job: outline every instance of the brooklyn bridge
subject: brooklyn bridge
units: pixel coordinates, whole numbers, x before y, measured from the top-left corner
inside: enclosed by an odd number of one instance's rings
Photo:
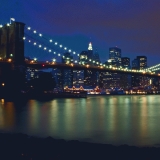
[[[21,22],[12,22],[4,25],[0,25],[0,85],[2,91],[4,87],[5,88],[20,89],[23,83],[27,83],[27,74],[34,74],[49,69],[52,73],[52,78],[56,79],[56,86],[59,87],[64,88],[64,86],[72,86],[76,85],[80,87],[82,85],[84,88],[89,86],[94,87],[98,86],[102,88],[110,88],[117,87],[125,89],[128,89],[132,87],[137,87],[153,89],[159,89],[159,80],[160,76],[159,72],[160,68],[160,64],[157,64],[151,67],[141,69],[129,68],[125,68],[120,65],[114,65],[103,63],[98,59],[90,55],[88,55],[92,52],[87,52],[88,54],[82,54],[66,47],[54,40],[50,38],[46,38],[43,34],[38,32],[25,24]],[[39,60],[35,57],[32,57],[33,54],[29,53],[31,56],[26,56],[25,49],[25,44],[27,43],[38,49],[43,50],[44,54],[44,60]],[[92,45],[93,44],[89,43],[88,51],[92,51]],[[46,57],[49,55],[53,56],[51,60],[50,59],[46,60]],[[106,79],[109,79],[114,83],[110,83],[106,82]],[[29,81],[30,79],[36,77],[30,76]],[[68,76],[68,81],[64,79]],[[75,84],[75,79],[77,81]]]

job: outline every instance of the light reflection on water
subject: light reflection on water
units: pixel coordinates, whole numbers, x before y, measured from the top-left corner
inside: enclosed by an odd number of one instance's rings
[[[84,141],[103,143],[108,143],[116,145],[125,144],[141,146],[149,145],[153,145],[160,144],[160,129],[159,125],[160,117],[160,100],[159,95],[133,95],[131,96],[127,95],[125,96],[90,96],[86,99],[55,99],[50,101],[44,102],[34,100],[30,100],[27,102],[6,102],[3,100],[0,101],[0,130],[6,132],[20,132],[25,133],[31,135],[43,137],[51,136],[55,138],[62,138],[67,140],[76,139]]]

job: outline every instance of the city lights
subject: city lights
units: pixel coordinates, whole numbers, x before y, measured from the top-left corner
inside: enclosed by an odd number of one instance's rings
[[[145,74],[146,72],[149,73],[154,74],[153,71],[155,71],[159,69],[160,69],[160,64],[156,65],[146,69],[134,70],[136,69],[132,70],[127,68],[122,68],[122,66],[116,67],[115,67],[111,65],[106,65],[97,60],[93,59],[90,58],[86,56],[85,60],[89,62],[89,63],[101,68],[105,67],[105,68],[127,72],[140,73]],[[57,54],[56,53],[54,50],[53,53],[51,48],[43,47],[42,46],[42,45],[36,42],[34,42],[33,45],[38,45],[39,48],[41,48],[46,51],[50,53],[51,52],[55,55]],[[58,42],[51,40],[53,39],[48,39],[48,40],[50,43],[53,42],[53,46],[54,45],[66,51],[67,51],[67,47],[65,47],[61,44],[58,43]],[[68,52],[73,54],[74,55],[78,56],[77,58],[79,57],[80,59],[80,54],[78,54],[74,51],[73,51],[70,49],[68,49]],[[117,51],[111,50],[110,51],[111,54],[116,53],[116,55],[119,55],[119,51],[117,47],[116,50]],[[89,51],[92,51],[93,49],[92,47],[92,43],[89,43],[89,48],[88,46]],[[63,50],[62,53],[58,53],[57,55],[60,57],[64,56],[63,55]],[[145,57],[143,56],[140,57],[141,60],[145,60]],[[31,29],[32,28],[28,26],[27,28],[30,32]],[[109,58],[108,63],[112,63],[112,60],[110,59]],[[38,33],[39,36],[42,37],[42,33]],[[33,30],[33,33],[37,33],[37,31],[35,30]],[[74,63],[78,63],[78,61],[76,60],[74,60]],[[31,42],[30,38],[29,40],[26,40],[30,43]],[[23,40],[27,39],[25,38],[27,37],[23,37]],[[82,62],[84,63],[79,63],[84,65],[86,63]],[[1,28],[3,26],[1,25],[0,25]],[[83,57],[82,55],[81,57]]]

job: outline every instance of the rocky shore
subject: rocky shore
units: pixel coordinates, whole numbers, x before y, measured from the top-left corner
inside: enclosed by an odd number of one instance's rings
[[[144,147],[140,148],[140,147],[129,146],[127,145],[115,146],[107,144],[97,144],[84,142],[80,142],[75,140],[71,141],[67,141],[59,139],[59,140],[51,138],[52,137],[43,138],[31,137],[27,135],[23,134],[18,134],[0,133],[0,159],[3,160],[13,160],[11,159],[20,160],[91,160],[95,159],[97,160],[101,160],[105,159],[112,160],[153,160],[160,159],[160,148],[152,147]]]

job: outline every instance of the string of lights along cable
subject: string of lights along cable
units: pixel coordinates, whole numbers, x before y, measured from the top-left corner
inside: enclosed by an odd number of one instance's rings
[[[46,44],[39,42],[37,39],[36,41],[34,37],[33,39],[33,35],[28,35],[30,34],[25,33],[25,37],[23,37],[24,40],[34,45],[34,46],[38,46],[36,47],[40,48],[45,51],[53,54],[56,56],[56,55],[60,57],[64,56],[63,55],[62,52],[65,52],[63,51],[71,53],[75,58],[75,56],[79,57],[79,54],[75,51],[70,50],[72,49],[68,49],[68,47],[66,47],[62,44],[58,42],[53,40],[54,39],[49,39],[42,35],[44,34],[37,32],[37,30],[34,30],[30,28],[32,27],[28,26],[25,28],[32,33],[31,34],[37,35],[39,37],[49,43],[50,44]],[[55,61],[58,59],[54,58],[53,57],[53,61]],[[74,63],[76,63],[79,61],[75,60]],[[51,43],[52,47],[48,45],[50,45]],[[61,50],[57,52],[56,50]],[[57,49],[54,48],[56,47]]]
[[[57,60],[56,56],[61,57],[62,59],[63,55],[62,52],[67,52],[71,53],[74,57],[78,58],[79,56],[79,55],[76,51],[72,51],[72,49],[67,49],[69,48],[60,43],[50,38],[50,39],[45,37],[42,33],[39,32],[35,29],[33,29],[29,26],[26,27],[26,29],[32,34],[25,33],[25,37],[23,37],[23,40],[28,41],[26,42],[33,44],[31,45],[36,46],[41,49],[49,53],[52,53],[55,57],[51,60],[54,62],[58,61]],[[130,69],[118,68],[110,66],[109,67],[104,64],[100,63],[97,61],[90,59],[89,60],[90,62],[97,65],[98,66],[102,68],[103,67],[112,69],[116,70],[120,70],[132,72],[143,72],[143,73],[147,72],[151,72],[151,69],[155,68],[154,67],[154,66],[144,70],[134,70]],[[49,44],[45,44],[41,42],[40,42],[33,37],[33,35],[39,37],[49,43]],[[52,46],[57,48],[57,49],[50,47],[48,47],[49,45],[50,43]],[[74,63],[78,63],[78,60],[76,59],[75,58]],[[34,60],[37,60],[36,56],[35,58],[34,56]],[[54,51],[56,50],[60,49],[59,50],[61,51]],[[154,70],[155,72],[155,69]]]
[[[25,36],[23,37],[23,41],[24,40],[29,43],[38,48],[41,49],[46,52],[50,53],[55,56],[54,57],[52,60],[53,62],[57,62],[58,57],[61,58],[65,55],[63,55],[64,52],[68,52],[71,53],[74,59],[73,64],[79,64],[78,61],[78,59],[80,55],[78,54],[79,52],[74,51],[71,49],[67,49],[69,48],[60,43],[56,41],[51,38],[50,39],[43,36],[43,34],[34,29],[33,29],[29,26],[25,27],[25,28],[27,32],[25,32]],[[160,64],[156,65],[146,69],[142,70],[125,69],[121,67],[116,67],[118,68],[111,66],[106,66],[106,65],[92,59],[89,59],[90,64],[93,64],[93,67],[95,63],[96,65],[96,67],[107,68],[109,68],[115,70],[121,70],[127,72],[141,72],[145,74],[146,72],[148,73],[155,74],[156,68],[158,69],[160,68]],[[47,44],[36,39],[35,36],[38,37],[39,37],[47,42]],[[89,64],[80,64],[82,65],[86,65],[87,68],[89,66]],[[32,58],[37,61],[39,60],[35,57]],[[10,26],[11,22],[6,24],[8,25],[6,26]],[[0,28],[4,27],[2,26],[4,25],[0,25]]]

